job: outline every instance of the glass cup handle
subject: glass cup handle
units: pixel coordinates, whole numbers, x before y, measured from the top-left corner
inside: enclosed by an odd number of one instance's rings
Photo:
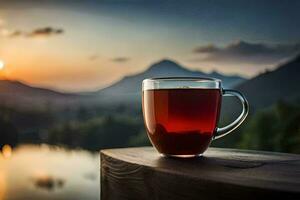
[[[217,128],[215,134],[213,138],[213,140],[218,139],[228,134],[237,128],[246,118],[248,114],[249,110],[249,106],[248,102],[244,96],[244,95],[239,92],[235,90],[230,90],[224,89],[223,92],[223,96],[234,96],[238,98],[241,101],[243,109],[242,112],[237,119],[230,124],[226,126],[221,128]]]

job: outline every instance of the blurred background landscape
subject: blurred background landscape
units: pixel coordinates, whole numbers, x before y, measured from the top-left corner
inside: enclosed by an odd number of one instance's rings
[[[214,1],[210,0],[196,1],[149,1],[145,0],[61,1],[12,1],[0,1],[0,177],[0,199],[99,199],[99,149],[109,148],[150,145],[144,129],[141,107],[141,83],[143,79],[153,77],[177,76],[212,77],[223,80],[223,88],[231,88],[241,91],[249,100],[250,114],[245,123],[231,135],[214,142],[211,146],[273,151],[300,154],[300,22],[300,1],[243,1]],[[236,99],[226,97],[223,101],[220,126],[230,123],[242,109]]]

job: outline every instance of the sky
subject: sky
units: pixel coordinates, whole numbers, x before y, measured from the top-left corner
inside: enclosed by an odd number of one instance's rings
[[[259,0],[245,1],[206,0],[192,1],[125,0],[79,1],[62,0],[42,1],[10,0],[12,1],[0,1],[0,59],[4,64],[4,68],[0,70],[0,79],[7,79],[20,80],[33,85],[51,88],[63,91],[78,91],[95,90],[109,85],[125,76],[141,72],[154,63],[162,59],[171,59],[190,69],[207,72],[216,71],[227,74],[237,74],[247,77],[252,77],[268,69],[273,69],[300,53],[300,1]]]

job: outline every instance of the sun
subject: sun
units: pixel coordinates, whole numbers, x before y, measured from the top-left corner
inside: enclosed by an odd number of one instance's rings
[[[0,70],[4,69],[5,64],[4,63],[1,59],[0,61]]]

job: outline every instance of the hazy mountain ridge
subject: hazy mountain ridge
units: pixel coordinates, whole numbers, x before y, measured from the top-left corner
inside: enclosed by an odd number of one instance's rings
[[[15,94],[16,92],[19,94],[21,93],[34,95],[38,93],[51,96],[51,95],[62,96],[75,96],[75,94],[71,93],[58,92],[58,91],[53,90],[40,87],[36,87],[30,86],[24,83],[19,81],[9,80],[0,80],[0,93],[3,94]]]
[[[223,87],[228,88],[232,87],[246,80],[245,78],[238,76],[229,76],[218,73],[219,72],[205,73],[200,71],[196,71],[190,70],[186,68],[171,60],[163,60],[151,65],[146,71],[133,75],[124,77],[124,78],[108,87],[100,90],[96,92],[90,94],[100,97],[102,100],[111,102],[120,101],[120,100],[126,102],[130,101],[134,101],[138,98],[140,99],[141,90],[141,86],[142,80],[147,78],[158,77],[185,77],[183,76],[192,77],[212,77],[216,78],[221,79],[223,83]],[[118,100],[118,97],[123,98]]]
[[[300,81],[300,55],[299,55],[287,63],[283,64],[276,69],[272,71],[261,74],[249,80],[242,83],[235,88],[242,92],[247,98],[251,106],[256,109],[269,106],[276,102],[280,100],[292,101],[300,99],[300,91],[299,87]]]
[[[74,101],[78,99],[79,95],[71,93],[67,93],[59,92],[54,90],[38,87],[33,87],[19,81],[9,80],[0,80],[0,102],[5,104],[12,105],[17,105],[21,107],[25,107],[38,106],[48,104],[63,105]]]

